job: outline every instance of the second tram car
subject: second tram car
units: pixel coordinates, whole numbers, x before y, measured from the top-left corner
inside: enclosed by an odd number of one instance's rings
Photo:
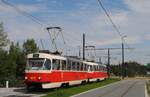
[[[49,53],[44,53],[38,52],[40,53],[34,53],[27,55],[27,64],[25,72],[25,82],[28,88],[32,87],[33,86],[39,86],[43,88],[43,89],[50,88],[54,88],[63,86],[68,85],[72,85],[79,84],[92,81],[104,80],[105,79],[108,77],[106,67],[105,65],[100,64],[92,62],[84,61],[76,58],[66,57]]]

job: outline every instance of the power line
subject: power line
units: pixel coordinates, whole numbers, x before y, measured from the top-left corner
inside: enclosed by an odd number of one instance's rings
[[[98,3],[101,7],[105,13],[111,23],[113,27],[119,35],[121,38],[122,36],[122,35],[115,23],[113,21],[111,17],[104,6],[103,5],[101,0],[98,0]]]
[[[20,9],[14,5],[4,0],[1,0],[4,4],[9,6],[16,10],[17,12],[29,18],[33,21],[41,26],[45,26],[44,27],[50,24],[46,24],[42,21],[36,17],[32,15],[27,12]],[[65,46],[66,44],[66,43],[62,32],[61,31],[62,38],[64,42]]]
[[[43,27],[44,25],[44,27],[49,25],[50,24],[46,24],[38,18],[32,15],[27,12],[20,9],[14,5],[10,3],[5,0],[1,0],[3,3],[11,7],[17,11],[19,13],[29,18],[36,23],[42,26]],[[71,34],[70,36],[67,32],[66,35],[72,38],[69,38],[80,42],[82,41],[78,39],[74,37],[73,38]],[[62,31],[61,33],[63,41],[65,40],[63,34],[62,36]],[[66,42],[63,43],[66,44]]]
[[[29,18],[33,21],[42,26],[46,25],[41,21],[41,20],[34,16],[30,14],[25,11],[21,10],[17,7],[14,5],[10,3],[5,0],[1,0],[3,3],[13,8],[19,13],[20,13],[25,16]]]

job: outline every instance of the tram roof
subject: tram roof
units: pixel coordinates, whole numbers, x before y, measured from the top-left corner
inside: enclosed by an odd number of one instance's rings
[[[66,58],[62,56],[59,55],[54,55],[54,54],[47,54],[47,53],[32,53],[32,54],[29,54],[27,55],[27,58],[48,58],[48,59],[59,59],[59,60],[66,60]],[[38,55],[36,56],[36,55]],[[39,56],[37,57],[37,56]],[[34,55],[35,55],[35,56]]]
[[[83,61],[84,64],[93,65],[98,65],[98,64],[93,62]]]

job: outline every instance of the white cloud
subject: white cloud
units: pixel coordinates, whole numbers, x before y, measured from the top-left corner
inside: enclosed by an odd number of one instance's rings
[[[98,10],[85,10],[92,6],[92,8],[96,6],[97,5],[93,6],[93,0],[92,2],[91,0],[92,4],[88,3],[79,3],[78,6],[82,10],[73,10],[72,12],[68,10],[67,11],[61,10],[56,13],[62,12],[64,14],[57,14],[48,11],[52,9],[48,7],[50,6],[41,6],[46,9],[48,10],[46,11],[42,10],[42,11],[40,9],[42,8],[38,5],[25,5],[21,4],[16,6],[23,10],[27,11],[31,13],[36,12],[44,11],[45,12],[49,12],[49,16],[55,15],[52,19],[52,17],[47,18],[48,14],[42,13],[44,17],[47,21],[50,21],[50,24],[59,25],[63,25],[66,32],[66,33],[70,33],[76,37],[82,36],[81,33],[85,32],[90,41],[94,42],[104,40],[114,40],[114,38],[118,36],[117,32],[113,29],[111,24],[107,17],[106,17],[102,11],[98,12],[96,12],[100,10],[96,8]],[[122,9],[116,11],[114,10],[110,14],[113,20],[119,28],[122,33],[128,36],[133,36],[132,43],[139,43],[140,40],[141,42],[143,38],[135,38],[134,40],[134,36],[141,37],[145,36],[146,33],[147,35],[150,29],[149,26],[150,25],[149,18],[150,14],[145,10],[148,10],[149,5],[149,1],[147,0],[124,0],[123,2],[127,5],[130,10],[120,10]],[[19,28],[25,28],[23,32],[26,30],[31,33],[32,32],[37,32],[36,28],[39,28],[36,23],[34,23],[29,19],[19,14],[13,9],[7,6],[2,5],[4,6],[0,6],[1,15],[2,19],[10,25],[14,24],[17,25],[17,26],[12,26],[12,33],[15,33],[16,30],[18,34],[21,31],[23,31]],[[108,43],[104,41],[103,45],[108,45]],[[144,11],[144,14],[139,13]],[[55,10],[51,10],[55,12],[57,11]],[[18,24],[20,26],[18,29]],[[11,18],[12,19],[14,20],[12,22]],[[38,1],[41,2],[41,1],[42,0]],[[28,25],[25,24],[27,23]],[[20,29],[19,31],[17,30]],[[116,44],[118,43],[117,41]]]
[[[129,9],[130,9],[134,12],[139,12],[144,14],[144,13],[148,14],[146,13],[150,13],[149,8],[150,10],[150,0],[124,0],[125,4],[127,4]]]
[[[8,35],[10,39],[11,40],[16,41],[20,40],[24,40],[28,38],[32,38],[39,39],[41,36],[41,38],[46,36],[43,29],[45,29],[40,25],[38,24],[33,21],[32,20],[32,19],[27,17],[22,14],[17,12],[13,7],[6,5],[0,2],[0,12],[1,10],[0,17],[0,21],[4,23],[4,26],[7,33],[8,31]],[[38,12],[40,8],[36,5],[26,5],[20,4],[15,6],[21,10],[29,12],[29,13]]]
[[[96,45],[101,45],[102,46],[107,45],[120,44],[121,44],[122,41],[121,41],[120,37],[116,37],[116,38],[109,39],[101,40],[96,41]],[[132,36],[128,37],[124,39],[127,44],[137,44],[142,42],[140,41],[142,41],[140,37],[136,36]]]
[[[26,11],[32,13],[30,12],[35,12],[39,11],[40,8],[35,5],[25,5],[22,4],[15,6],[21,10]]]
[[[149,21],[150,14],[149,10],[150,6],[150,1],[148,0],[124,0],[124,3],[129,7],[127,8],[131,10],[118,10],[117,8],[117,11],[113,10],[110,15],[112,19],[118,27],[120,31],[123,35],[127,35],[129,37],[126,39],[127,43],[132,44],[140,44],[144,42],[145,41],[145,37],[146,35],[148,39],[148,37],[150,29],[149,24],[150,26],[150,19]],[[101,35],[101,36],[105,36],[101,38],[96,42],[97,44],[98,45],[107,45],[116,44],[120,43],[120,40],[115,38],[117,36],[117,32],[113,29],[111,24],[107,17],[103,14],[101,13],[98,17],[98,15],[93,18],[92,21],[92,27],[97,30],[94,31],[98,31],[98,28]],[[97,39],[96,37],[95,39]]]

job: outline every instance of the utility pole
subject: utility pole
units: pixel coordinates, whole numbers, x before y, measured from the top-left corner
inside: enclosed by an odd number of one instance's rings
[[[108,58],[107,71],[108,77],[110,77],[110,48],[108,48]]]
[[[124,68],[124,38],[128,36],[123,36],[121,37],[122,43],[122,79],[124,79],[124,71],[125,73]]]
[[[85,60],[85,33],[83,33],[83,60]]]
[[[124,44],[122,40],[122,79],[124,79]]]
[[[102,64],[102,59],[103,58],[99,57],[99,63]]]
[[[81,57],[81,55],[80,46],[78,46],[79,51],[78,56]]]

